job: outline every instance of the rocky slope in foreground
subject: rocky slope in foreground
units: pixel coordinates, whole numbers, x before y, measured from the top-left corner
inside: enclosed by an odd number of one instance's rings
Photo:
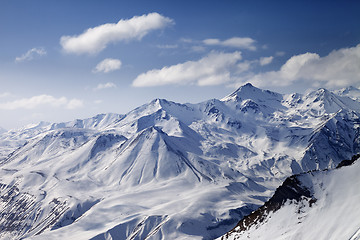
[[[360,226],[358,221],[358,217],[360,213],[360,191],[358,187],[360,180],[359,174],[360,168],[359,155],[355,155],[351,160],[345,160],[340,163],[336,169],[329,170],[315,171],[291,176],[285,180],[283,184],[276,190],[274,195],[262,206],[241,220],[236,227],[218,239],[220,240],[263,239],[335,239],[339,240],[344,239],[348,239],[353,240],[360,239]]]
[[[179,104],[159,98],[124,115],[114,114],[104,114],[87,119],[55,124],[42,123],[0,134],[0,237],[6,239],[28,238],[35,239],[213,239],[222,235],[234,227],[239,220],[266,202],[287,177],[303,172],[336,167],[344,159],[348,159],[360,151],[360,104],[356,98],[349,98],[354,89],[344,90],[336,94],[325,89],[320,89],[305,95],[296,94],[286,95],[259,89],[247,84],[221,100],[214,99],[198,104]]]

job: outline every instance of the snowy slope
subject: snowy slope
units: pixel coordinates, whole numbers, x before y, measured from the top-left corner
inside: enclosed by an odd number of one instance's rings
[[[16,149],[24,145],[28,141],[42,133],[52,130],[56,129],[67,128],[72,128],[97,129],[101,129],[121,119],[123,115],[111,113],[106,114],[100,114],[94,117],[86,119],[80,120],[80,119],[69,122],[63,123],[54,123],[42,122],[35,124],[31,124],[19,129],[13,129],[0,135],[0,161]]]
[[[247,217],[231,232],[218,239],[224,240],[240,239],[293,239],[336,240],[349,239],[354,240],[360,238],[360,227],[358,219],[360,212],[360,191],[357,184],[360,180],[359,172],[360,168],[360,161],[357,161],[352,165],[333,170],[312,172],[295,176],[276,191],[274,197],[266,204],[267,208],[262,207],[262,211],[253,212],[253,217]],[[271,203],[275,202],[275,195],[283,195],[277,199],[288,199],[275,209]],[[285,190],[287,185],[293,190]],[[295,193],[299,194],[297,198],[292,198],[296,195]]]
[[[197,104],[180,104],[161,99],[156,99],[124,115],[112,114],[102,114],[88,119],[56,124],[42,123],[11,131],[0,135],[0,191],[0,206],[1,238],[16,239],[22,237],[36,239],[213,239],[222,235],[234,227],[239,220],[269,199],[280,184],[290,175],[316,169],[334,168],[342,160],[360,152],[360,102],[345,96],[338,95],[325,89],[320,89],[306,95],[296,94],[285,95],[257,88],[248,83],[221,100],[214,99]],[[13,209],[18,209],[13,215]]]
[[[8,131],[6,130],[5,129],[0,127],[0,134],[3,134],[4,133]]]
[[[342,96],[346,96],[351,98],[355,100],[360,100],[360,89],[356,88],[352,86],[345,88],[335,91],[336,94]]]

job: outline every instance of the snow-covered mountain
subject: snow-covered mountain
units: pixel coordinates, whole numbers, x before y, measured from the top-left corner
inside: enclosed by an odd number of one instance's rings
[[[335,93],[341,96],[347,96],[355,100],[360,100],[360,89],[356,88],[352,86],[345,88],[335,91]]]
[[[113,114],[99,115],[92,118],[65,123],[42,123],[11,131],[0,135],[0,237],[11,239],[25,238],[42,239],[213,239],[222,235],[234,227],[239,220],[260,206],[272,196],[276,189],[288,176],[308,171],[334,168],[342,161],[360,152],[360,102],[343,94],[338,95],[325,89],[320,89],[305,95],[297,94],[285,95],[257,88],[248,83],[221,100],[214,99],[197,104],[180,104],[161,99],[156,99],[124,115]]]
[[[29,140],[37,136],[42,133],[57,129],[65,128],[68,129],[88,129],[99,130],[106,127],[111,124],[122,119],[123,115],[111,113],[106,114],[99,114],[94,117],[82,120],[78,119],[73,121],[62,123],[54,123],[42,122],[35,124],[31,124],[19,129],[14,129],[7,132],[3,132],[0,136],[0,159],[4,158],[13,151],[17,148],[22,146]]]
[[[360,155],[356,155],[350,160],[344,160],[341,168],[324,171],[313,171],[306,173],[291,176],[277,189],[273,197],[261,207],[240,221],[236,227],[228,233],[218,239],[220,240],[264,239],[306,239],[329,240],[348,239],[353,240],[360,239],[360,231],[358,219],[360,212],[360,191],[357,184],[360,182],[360,160],[356,161]]]
[[[8,131],[6,130],[5,129],[0,127],[0,134],[3,134],[4,133]]]

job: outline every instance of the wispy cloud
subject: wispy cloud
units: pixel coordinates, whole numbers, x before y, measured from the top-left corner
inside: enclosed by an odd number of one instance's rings
[[[73,36],[62,36],[60,40],[60,44],[66,52],[71,53],[83,54],[84,53],[94,54],[99,52],[106,48],[109,43],[115,43],[121,41],[128,41],[134,39],[140,40],[151,31],[164,28],[169,25],[173,24],[173,20],[156,13],[150,13],[150,14],[139,16],[135,16],[130,19],[122,19],[117,23],[109,23],[88,29],[79,35]]]
[[[262,66],[268,65],[269,64],[273,61],[274,57],[272,56],[268,57],[261,57],[259,61],[259,64]]]
[[[42,56],[47,54],[44,48],[33,48],[29,50],[26,53],[19,57],[17,57],[15,58],[15,62],[20,62],[33,60],[32,59],[37,56]]]
[[[68,100],[68,101],[65,106],[65,108],[70,109],[77,109],[83,107],[84,103],[83,104],[83,100],[77,99],[72,99]]]
[[[230,47],[234,48],[252,50],[252,51],[256,50],[256,46],[254,45],[256,41],[254,39],[246,37],[244,38],[237,37],[233,37],[222,41],[216,38],[202,40],[205,45],[213,45],[217,46]]]
[[[67,109],[74,109],[79,108],[83,106],[83,101],[78,99],[68,99],[65,97],[56,98],[50,95],[44,95],[46,94],[42,95],[34,96],[30,98],[22,98],[17,100],[1,103],[0,104],[0,109],[6,110],[25,109],[33,109],[41,106],[62,107],[66,108]]]
[[[196,84],[201,86],[210,85],[218,85],[231,81],[231,74],[237,66],[238,61],[241,60],[241,53],[237,51],[232,53],[212,52],[206,56],[197,61],[186,61],[188,62],[161,68],[163,69],[154,69],[139,75],[133,82],[133,86],[139,87],[155,86],[173,84]]]
[[[200,53],[201,52],[205,52],[206,50],[204,46],[203,46],[195,45],[197,46],[192,46],[191,49],[191,51]]]
[[[189,38],[182,38],[178,41],[185,43],[192,43],[195,41],[193,39]]]
[[[274,54],[277,56],[284,56],[286,53],[283,51],[278,51]]]
[[[247,79],[259,86],[288,86],[296,82],[308,82],[309,86],[316,87],[323,86],[329,88],[345,87],[346,86],[359,84],[360,74],[360,44],[355,47],[339,49],[332,52],[326,56],[322,57],[315,53],[307,53],[294,56],[287,60],[285,64],[277,71],[273,71],[257,74]]]
[[[97,84],[99,85],[95,88],[93,89],[96,90],[100,90],[110,88],[116,88],[116,84],[115,84],[111,82],[108,82],[104,84]]]
[[[174,49],[178,48],[178,45],[176,44],[171,44],[173,45],[167,44],[165,45],[157,45],[157,48],[162,49]]]
[[[102,72],[106,73],[111,72],[117,70],[121,68],[122,62],[118,59],[106,58],[108,59],[105,59],[99,63],[97,65],[93,70],[94,73]]]

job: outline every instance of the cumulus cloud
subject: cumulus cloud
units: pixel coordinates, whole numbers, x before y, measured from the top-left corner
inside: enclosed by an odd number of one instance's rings
[[[134,80],[132,85],[136,87],[155,86],[173,84],[196,84],[200,86],[211,85],[219,85],[231,81],[231,73],[236,70],[238,61],[242,58],[240,52],[237,51],[232,53],[212,52],[206,56],[197,61],[189,61],[175,65],[163,67],[162,69],[154,69],[140,75]]]
[[[99,63],[97,65],[93,70],[94,73],[102,72],[106,73],[117,70],[121,68],[122,62],[118,59],[106,58],[108,59],[105,59]]]
[[[227,47],[240,48],[238,49],[256,50],[256,48],[254,45],[256,41],[254,39],[246,37],[244,38],[237,37],[233,37],[222,41],[218,39],[215,38],[211,39],[207,39],[203,40],[203,43],[206,45],[214,45]]]
[[[28,61],[32,60],[35,56],[42,56],[47,54],[44,48],[33,48],[29,50],[26,53],[19,57],[17,57],[15,58],[15,62],[19,62]]]
[[[263,66],[270,64],[273,60],[274,57],[272,56],[268,57],[261,57],[259,61],[259,63],[262,67]]]
[[[65,97],[56,98],[50,95],[37,95],[39,96],[34,96],[30,98],[24,98],[12,101],[1,103],[0,104],[0,109],[6,110],[25,109],[33,109],[41,106],[62,107],[66,108],[67,109],[74,109],[79,108],[83,106],[83,101],[78,99],[68,99]]]
[[[115,84],[111,82],[108,82],[104,84],[97,84],[99,85],[95,88],[93,89],[96,90],[100,90],[110,88],[116,88],[116,85]]]
[[[288,86],[296,82],[307,82],[309,86],[316,87],[323,86],[329,88],[335,88],[358,84],[360,77],[360,44],[355,47],[341,49],[333,51],[326,56],[322,57],[315,53],[307,53],[291,57],[278,71],[272,71],[255,75],[250,78],[250,81],[260,86],[272,86],[276,85],[281,86]]]
[[[99,52],[106,48],[108,44],[123,41],[128,41],[134,39],[140,40],[151,31],[164,28],[169,25],[173,24],[173,20],[156,13],[151,13],[140,16],[135,16],[130,19],[122,19],[117,23],[109,23],[85,30],[82,34],[73,36],[62,36],[60,40],[60,44],[66,52],[71,53],[81,54],[85,53],[94,54]]]

